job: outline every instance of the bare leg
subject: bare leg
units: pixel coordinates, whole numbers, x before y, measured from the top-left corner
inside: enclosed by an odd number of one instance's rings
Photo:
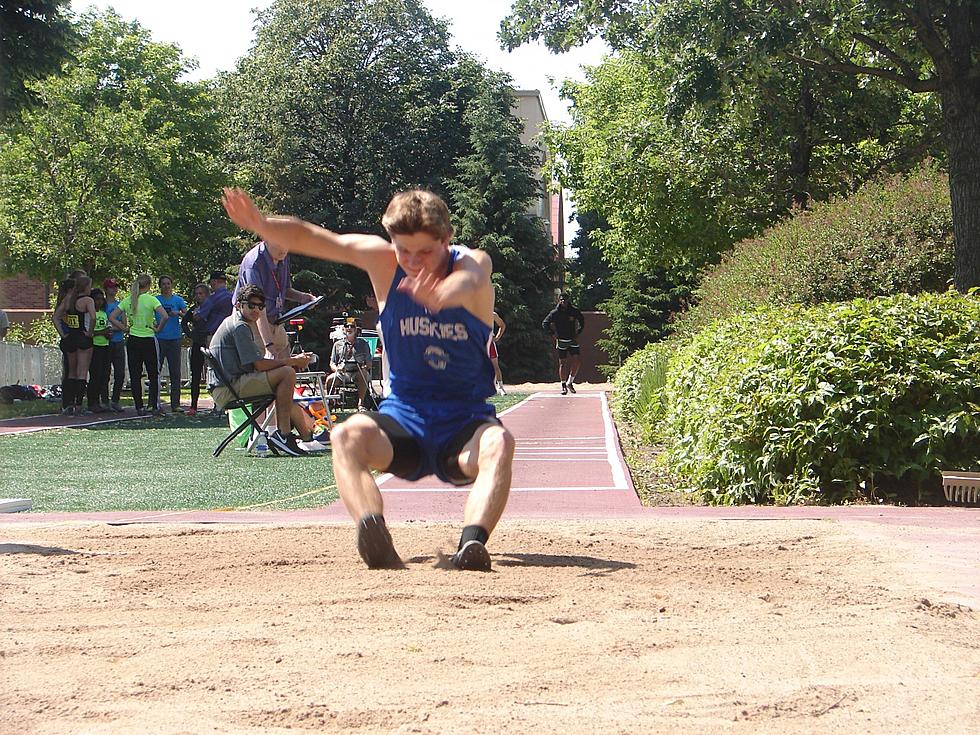
[[[310,441],[312,438],[312,421],[307,413],[303,410],[301,406],[293,402],[290,408],[290,420],[292,427],[296,429],[300,437],[304,441]]]
[[[577,375],[580,365],[581,360],[580,355],[571,355],[569,361],[568,382],[573,382]]]
[[[482,527],[488,534],[492,532],[503,513],[509,496],[512,474],[512,465],[515,448],[515,441],[512,434],[501,426],[488,424],[477,431],[459,454],[459,466],[468,477],[475,477],[474,485],[468,497],[464,513],[464,524],[468,526],[474,525]]]
[[[295,383],[295,371],[288,367],[282,366],[268,371],[267,377],[276,397],[275,404],[277,428],[284,434],[291,433],[291,412],[294,404],[293,398]]]
[[[383,515],[383,500],[379,489],[371,473],[371,469],[384,469],[390,465],[393,457],[393,449],[391,443],[376,422],[364,415],[352,415],[349,419],[338,425],[331,434],[331,442],[333,449],[333,467],[340,495],[350,515],[356,522],[369,515]]]

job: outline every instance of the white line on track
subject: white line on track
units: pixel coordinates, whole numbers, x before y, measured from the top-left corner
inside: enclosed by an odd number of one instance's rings
[[[616,449],[616,441],[615,432],[607,399],[605,392],[599,394],[602,405],[602,414],[605,431],[606,443],[609,464],[611,469],[614,483],[617,488],[625,489],[629,487],[623,465]]]

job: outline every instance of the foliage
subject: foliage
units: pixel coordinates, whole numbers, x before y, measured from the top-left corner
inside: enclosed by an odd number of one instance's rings
[[[482,77],[482,67],[450,51],[445,23],[435,20],[417,0],[278,0],[259,15],[256,42],[235,71],[221,79],[219,97],[225,123],[226,153],[240,181],[263,199],[271,210],[292,214],[341,232],[350,231],[383,233],[379,221],[393,193],[406,187],[423,186],[444,194],[443,182],[452,175],[454,160],[467,149],[467,131],[462,119],[467,102]],[[320,292],[329,292],[339,307],[359,304],[371,289],[365,274],[355,268],[298,258],[299,267],[318,275]]]
[[[541,321],[552,307],[557,268],[553,246],[541,220],[527,211],[543,193],[543,185],[535,172],[540,163],[537,154],[520,141],[522,123],[511,113],[516,102],[504,78],[491,78],[466,112],[465,122],[470,134],[471,153],[458,159],[456,175],[447,183],[458,225],[456,235],[460,242],[485,250],[493,260],[496,309],[507,324],[506,336],[499,344],[501,367],[510,382],[541,380],[551,367],[551,353],[547,339],[540,328]]]
[[[597,311],[600,303],[610,298],[612,294],[610,282],[612,272],[593,236],[594,231],[608,230],[608,224],[593,212],[580,212],[576,214],[578,229],[576,235],[568,244],[568,248],[575,252],[575,257],[566,261],[565,283],[562,290],[569,294],[572,303],[576,304],[582,311]]]
[[[59,343],[60,337],[51,318],[43,317],[34,320],[27,324],[16,322],[11,324],[5,340],[11,342],[19,342],[36,345],[49,345],[53,346]]]
[[[980,465],[980,326],[980,299],[948,292],[941,294],[905,295],[809,307],[788,307],[744,313],[713,324],[679,347],[670,363],[666,385],[659,398],[665,409],[660,429],[667,441],[670,464],[704,500],[717,504],[839,502],[861,497],[916,501],[935,484],[941,468],[977,469]]]
[[[33,101],[27,83],[56,72],[69,53],[69,49],[75,39],[71,23],[64,12],[69,4],[68,0],[0,0],[0,116],[0,120]]]
[[[820,204],[807,211],[798,211],[759,237],[742,241],[717,265],[704,272],[697,293],[697,306],[681,316],[679,329],[688,334],[726,315],[766,305],[797,304],[807,305],[864,297],[946,290],[952,277],[953,235],[946,174],[933,165],[924,165],[907,176],[897,176],[868,184],[846,199]]]
[[[811,178],[808,169],[826,155],[844,163],[856,156],[859,183],[867,152],[878,162],[865,171],[901,170],[936,144],[941,112],[944,151],[948,154],[955,242],[955,284],[961,290],[980,283],[980,129],[980,4],[972,0],[871,0],[864,2],[813,0],[805,3],[731,2],[724,0],[677,0],[667,3],[650,3],[643,0],[519,0],[502,26],[501,39],[511,47],[541,37],[557,51],[601,33],[616,48],[666,62],[672,107],[677,110],[709,110],[717,104],[728,114],[755,109],[763,120],[771,109],[790,126],[766,124],[774,131],[786,130],[793,145],[791,175]],[[920,137],[913,118],[925,120],[925,135]],[[777,82],[784,74],[790,86]],[[838,116],[838,126],[825,125]],[[809,190],[796,188],[797,197]]]
[[[612,408],[617,420],[639,427],[642,439],[649,441],[653,438],[656,424],[662,416],[661,396],[666,381],[669,359],[678,346],[673,342],[660,342],[649,344],[630,355],[615,374]]]
[[[78,29],[82,39],[75,61],[65,66],[63,76],[53,76],[29,85],[39,98],[38,107],[22,111],[18,124],[6,133],[0,132],[0,254],[6,272],[24,271],[48,281],[80,266],[94,276],[131,274],[140,270],[171,273],[192,284],[214,265],[223,264],[221,240],[231,230],[216,198],[224,178],[214,154],[219,148],[217,118],[206,85],[178,81],[189,66],[175,46],[150,42],[147,31],[110,13],[85,16]]]
[[[670,269],[655,267],[646,272],[632,273],[625,269],[614,272],[611,280],[612,296],[600,305],[610,318],[610,324],[606,331],[607,338],[599,340],[599,345],[608,355],[612,366],[617,366],[631,353],[649,343],[664,340],[672,333],[674,316],[685,308],[691,296],[691,285],[694,281],[694,274],[686,269],[678,267]]]

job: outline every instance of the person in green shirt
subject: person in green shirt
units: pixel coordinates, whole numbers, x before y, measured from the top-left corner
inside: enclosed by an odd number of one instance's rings
[[[104,413],[110,411],[108,385],[110,361],[109,332],[108,315],[105,310],[106,306],[106,299],[102,289],[96,288],[91,291],[95,306],[95,316],[93,332],[93,355],[89,370],[89,379],[87,395],[89,410],[95,413]]]
[[[141,274],[133,281],[130,294],[120,302],[109,318],[109,322],[118,329],[128,334],[127,353],[131,389],[137,414],[142,416],[155,412],[160,416],[159,405],[159,362],[156,335],[167,322],[169,315],[157,299],[148,293],[152,281],[149,275]],[[149,386],[148,405],[143,408],[142,377],[145,368]],[[156,321],[156,314],[161,318]]]

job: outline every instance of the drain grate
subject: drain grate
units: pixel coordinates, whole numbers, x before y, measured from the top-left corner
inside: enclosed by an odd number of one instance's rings
[[[968,504],[980,504],[980,473],[972,472],[943,472],[943,489],[946,500],[951,503]]]

